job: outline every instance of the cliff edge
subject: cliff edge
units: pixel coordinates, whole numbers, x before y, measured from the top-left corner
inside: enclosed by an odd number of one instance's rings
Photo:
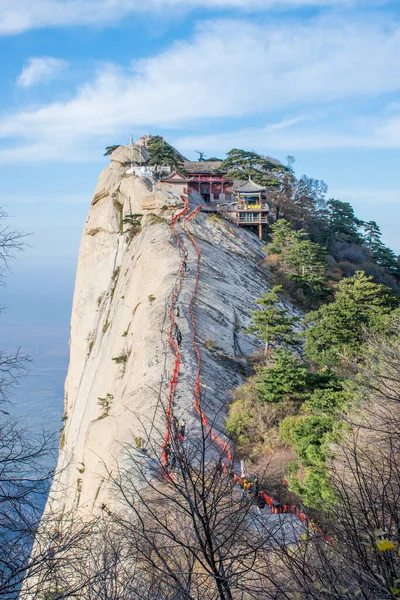
[[[146,428],[153,425],[155,437],[166,429],[165,417],[176,358],[169,337],[181,331],[179,375],[174,397],[173,411],[177,418],[186,420],[186,435],[199,435],[199,417],[194,404],[194,389],[199,363],[193,342],[197,344],[201,358],[200,383],[203,409],[223,439],[224,421],[230,391],[242,382],[246,356],[252,354],[260,342],[242,332],[250,323],[249,312],[255,308],[255,300],[269,289],[268,274],[259,266],[264,256],[257,237],[220,218],[197,209],[204,201],[196,192],[183,196],[163,187],[148,175],[137,175],[126,167],[123,149],[119,149],[108,167],[100,174],[82,236],[78,263],[71,321],[70,361],[65,388],[64,427],[61,438],[57,475],[48,500],[55,511],[76,510],[87,517],[97,514],[103,504],[110,501],[112,492],[108,484],[108,473],[116,468],[121,459],[124,444],[134,444],[137,437],[144,437]],[[177,326],[171,327],[171,310]],[[197,325],[193,341],[193,319]],[[175,218],[181,211],[182,219]]]

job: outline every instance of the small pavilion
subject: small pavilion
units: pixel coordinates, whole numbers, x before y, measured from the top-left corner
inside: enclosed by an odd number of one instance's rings
[[[247,182],[234,186],[233,190],[237,199],[237,225],[242,226],[249,227],[258,229],[259,240],[262,240],[266,227],[269,223],[270,208],[266,201],[267,197],[266,188],[257,184],[250,178]]]

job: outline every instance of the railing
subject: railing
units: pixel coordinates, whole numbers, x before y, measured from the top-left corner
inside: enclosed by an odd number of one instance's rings
[[[247,213],[249,214],[238,213],[238,221],[236,221],[240,224],[257,224],[261,223],[264,224],[268,224],[268,218],[266,215]]]
[[[203,175],[194,175],[188,174],[187,179],[192,182],[212,182],[210,183],[218,182],[222,182],[224,183],[229,181],[225,178],[221,176]]]

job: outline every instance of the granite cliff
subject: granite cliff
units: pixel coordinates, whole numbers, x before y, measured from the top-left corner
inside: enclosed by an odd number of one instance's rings
[[[169,344],[171,298],[176,295],[174,314],[179,310],[175,320],[182,334],[181,361],[173,408],[175,416],[186,419],[187,435],[199,435],[199,417],[194,408],[193,390],[198,364],[193,345],[193,324],[190,313],[190,301],[195,291],[198,254],[188,235],[192,235],[200,250],[199,277],[193,310],[196,326],[196,339],[201,359],[200,383],[204,410],[223,436],[225,411],[229,400],[229,392],[243,381],[246,359],[262,343],[243,332],[250,323],[249,312],[255,308],[255,300],[269,288],[268,275],[261,267],[264,254],[256,236],[218,217],[195,209],[204,202],[195,191],[187,196],[187,215],[195,211],[189,221],[176,220],[174,235],[170,225],[174,215],[185,210],[185,201],[181,194],[162,187],[147,173],[138,175],[126,166],[133,152],[141,152],[135,147],[119,148],[111,157],[111,164],[100,174],[83,232],[78,263],[71,321],[70,362],[65,388],[64,427],[61,438],[57,476],[49,496],[49,504],[58,511],[79,509],[80,514],[88,518],[99,513],[101,505],[111,501],[112,491],[108,483],[107,472],[112,471],[121,459],[124,445],[144,436],[145,423],[154,425],[155,436],[165,429],[165,405],[176,358]],[[183,261],[185,269],[181,280]]]

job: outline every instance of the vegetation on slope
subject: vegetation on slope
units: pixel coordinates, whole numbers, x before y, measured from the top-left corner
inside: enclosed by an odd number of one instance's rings
[[[255,367],[254,375],[234,393],[227,423],[227,432],[235,439],[240,455],[260,465],[266,464],[266,456],[274,456],[280,465],[282,477],[284,465],[290,489],[299,494],[305,503],[318,508],[333,500],[329,469],[334,447],[347,431],[346,421],[354,410],[357,387],[353,380],[355,366],[364,363],[365,336],[375,334],[386,335],[397,317],[399,301],[400,262],[394,253],[384,245],[379,227],[375,221],[364,222],[357,218],[351,205],[336,199],[326,200],[327,187],[324,182],[304,176],[297,180],[293,170],[294,160],[289,157],[287,165],[278,164],[255,153],[235,149],[230,152],[222,167],[238,179],[251,178],[267,187],[269,202],[276,221],[270,228],[265,264],[272,273],[273,288],[258,301],[261,310],[252,313],[253,322],[247,333],[255,333],[265,341],[265,355]],[[307,313],[299,324],[287,313],[279,295],[283,295]]]
[[[66,561],[55,563],[51,571],[54,581],[45,583],[40,589],[42,600],[54,600],[75,597],[87,600],[102,598],[124,600],[143,598],[147,600],[278,600],[338,600],[372,599],[393,600],[400,595],[399,521],[400,479],[399,447],[400,403],[400,324],[396,320],[386,335],[370,334],[364,343],[364,359],[353,369],[354,403],[360,403],[361,410],[353,410],[353,419],[335,446],[335,460],[330,462],[325,479],[331,493],[324,498],[325,518],[319,519],[321,527],[305,522],[299,529],[299,521],[288,516],[267,517],[256,492],[242,493],[229,469],[223,469],[227,456],[222,448],[216,448],[208,431],[203,428],[202,435],[188,437],[184,444],[173,438],[174,469],[172,478],[160,459],[161,448],[155,441],[150,424],[140,452],[134,447],[126,447],[129,467],[108,473],[118,501],[102,507],[102,516],[91,535],[87,535],[72,564]],[[310,430],[316,446],[318,434],[324,433],[324,423]],[[272,483],[268,475],[260,482],[265,490]],[[146,454],[154,458],[154,469],[149,469]]]
[[[176,149],[172,147],[169,143],[165,141],[163,137],[157,135],[155,136],[150,136],[146,141],[146,146],[149,152],[149,158],[148,165],[155,167],[155,173],[161,172],[162,166],[169,166],[174,171],[178,171],[184,175],[184,162],[183,158]]]
[[[271,309],[267,301],[277,304],[276,287],[262,298],[267,309],[253,313],[254,325],[250,330],[257,331],[264,341],[273,339],[273,348],[269,348],[266,359],[255,367],[255,375],[235,393],[227,422],[227,431],[237,441],[239,453],[256,461],[257,455],[290,446],[297,458],[286,466],[291,489],[298,493],[307,505],[320,508],[324,502],[332,501],[329,479],[328,461],[332,455],[331,447],[346,430],[343,415],[351,414],[355,389],[353,380],[354,364],[362,363],[365,350],[364,341],[366,333],[388,334],[398,314],[398,300],[387,287],[376,283],[362,271],[357,271],[354,276],[343,279],[332,288],[333,301],[305,315],[303,333],[285,331],[285,335],[271,337],[270,328],[257,325],[268,320]],[[285,342],[288,335],[292,346],[294,341],[303,342],[298,352],[291,351]],[[288,319],[281,309],[274,326],[279,331],[281,320]],[[269,417],[260,419],[260,410]]]

